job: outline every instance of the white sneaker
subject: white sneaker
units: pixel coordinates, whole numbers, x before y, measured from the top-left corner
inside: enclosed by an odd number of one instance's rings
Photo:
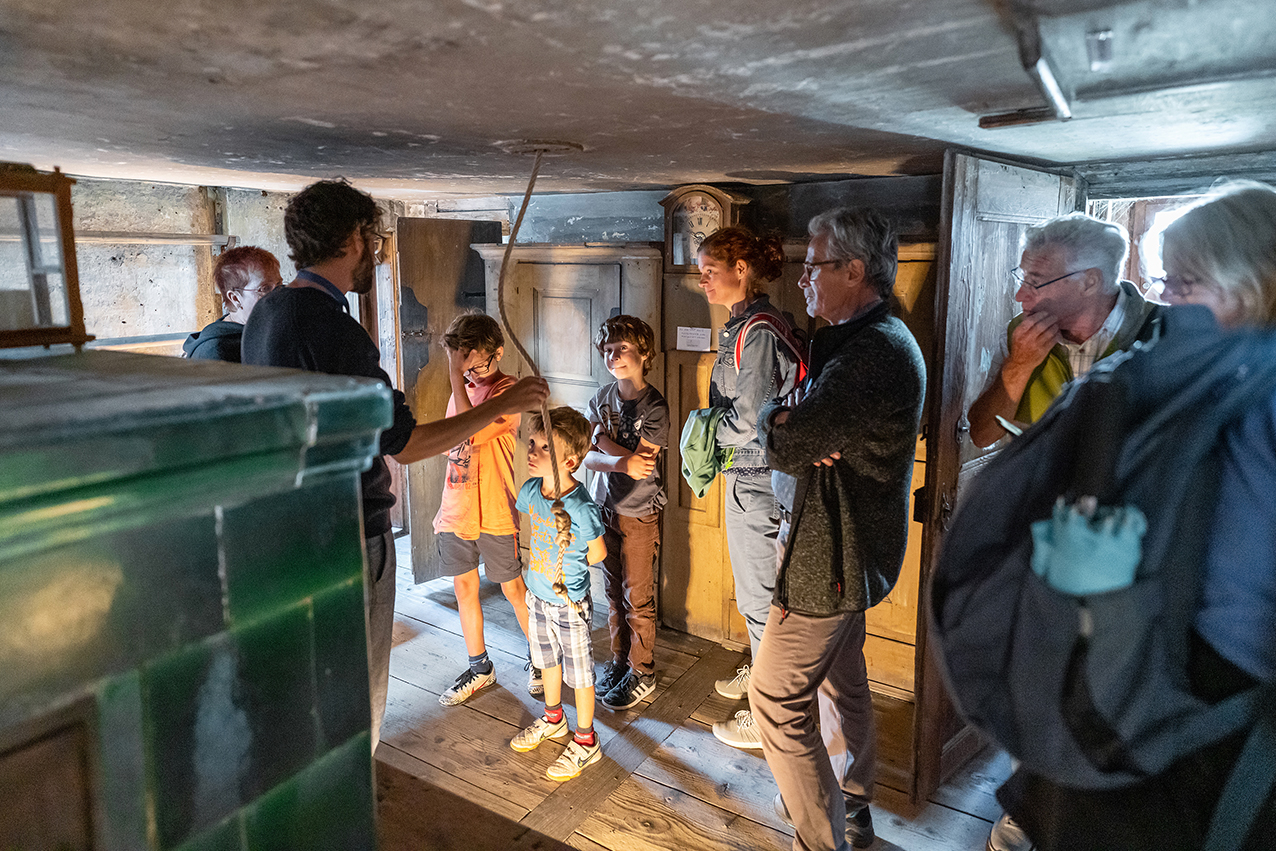
[[[439,697],[439,704],[446,706],[459,705],[467,700],[477,691],[496,682],[495,669],[485,674],[477,674],[472,669],[467,667],[457,679],[454,684]]]
[[[736,713],[734,718],[723,722],[716,722],[713,726],[713,734],[721,741],[731,746],[743,749],[762,749],[760,733],[750,710],[741,710]]]
[[[993,826],[986,847],[988,851],[1032,851],[1035,847],[1033,843],[1026,835],[1022,828],[1004,812]]]
[[[530,752],[547,739],[553,739],[560,738],[569,733],[565,714],[558,722],[551,722],[542,716],[531,725],[514,736],[510,743],[512,749],[519,752]]]
[[[735,677],[716,681],[715,686],[717,693],[727,698],[737,700],[747,697],[747,693],[750,676],[750,665],[744,665],[738,669]]]
[[[573,739],[568,744],[562,755],[547,769],[546,776],[550,779],[561,782],[571,779],[579,775],[583,768],[601,759],[601,749],[599,739],[595,733],[595,744],[586,746]]]
[[[543,677],[541,669],[535,667],[529,657],[524,669],[529,672],[528,681],[528,690],[530,696],[537,697],[541,697],[544,693]]]

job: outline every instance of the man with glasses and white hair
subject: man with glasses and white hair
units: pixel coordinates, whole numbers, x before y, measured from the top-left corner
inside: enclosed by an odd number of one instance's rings
[[[809,224],[810,241],[800,283],[809,314],[829,321],[811,340],[810,373],[787,400],[775,400],[760,411],[758,433],[781,508],[775,590],[747,691],[765,756],[780,791],[776,812],[795,826],[794,850],[845,851],[848,844],[867,848],[874,840],[870,804],[876,767],[874,714],[864,655],[865,611],[883,600],[898,579],[907,543],[909,490],[925,385],[923,356],[913,336],[890,308],[899,252],[895,230],[883,216],[871,210],[843,208],[819,215]]]
[[[1025,232],[1020,267],[1011,272],[1016,298],[1024,310],[1009,323],[1006,339],[990,374],[989,384],[968,412],[971,439],[977,446],[988,446],[1008,433],[997,418],[1028,425],[1040,418],[1067,382],[1085,373],[1097,361],[1156,334],[1158,307],[1145,300],[1135,285],[1119,278],[1129,244],[1123,227],[1077,212],[1052,219]]]
[[[1157,335],[1159,306],[1145,300],[1133,283],[1119,279],[1129,243],[1123,227],[1078,212],[1054,218],[1025,232],[1020,266],[1011,272],[1016,300],[1023,305],[1023,312],[1010,321],[997,361],[993,365],[987,387],[968,411],[971,439],[978,446],[989,446],[1008,433],[1000,420],[1024,425],[1040,419],[1067,382],[1086,373],[1096,361]],[[1004,813],[994,825],[987,843],[987,851],[1028,851],[1034,846],[1017,823]]]

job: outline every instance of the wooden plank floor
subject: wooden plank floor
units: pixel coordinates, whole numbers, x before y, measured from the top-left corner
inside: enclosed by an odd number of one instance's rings
[[[485,636],[499,680],[459,707],[440,707],[438,698],[464,666],[466,655],[449,579],[412,585],[406,537],[399,539],[399,585],[388,705],[376,761],[382,851],[537,849],[712,851],[785,851],[792,846],[792,831],[772,811],[776,787],[760,751],[737,750],[715,740],[708,723],[744,706],[714,694],[713,681],[733,674],[742,654],[685,634],[662,629],[657,638],[657,690],[631,710],[615,713],[598,704],[595,722],[605,757],[574,780],[560,785],[543,774],[564,747],[550,741],[531,753],[519,754],[507,747],[511,738],[544,708],[526,691],[525,640],[499,588],[483,581]],[[1007,758],[987,748],[921,807],[911,807],[900,793],[879,785],[873,807],[878,851],[980,851],[999,810],[992,793],[1010,772]],[[595,616],[595,658],[609,659],[605,605]],[[570,722],[576,723],[569,690],[564,690]]]

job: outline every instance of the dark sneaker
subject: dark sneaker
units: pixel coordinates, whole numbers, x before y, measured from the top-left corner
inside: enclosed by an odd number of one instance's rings
[[[476,692],[482,688],[496,682],[494,669],[486,674],[477,674],[472,669],[467,667],[451,687],[440,696],[439,703],[445,706],[459,705],[467,700]]]
[[[627,662],[614,660],[605,664],[601,675],[596,682],[596,694],[605,695],[615,688],[625,677],[629,670]]]
[[[854,813],[847,812],[845,837],[850,844],[857,848],[866,848],[873,844],[875,837],[870,808],[866,803]]]
[[[853,813],[848,812],[846,819],[845,839],[853,846],[859,848],[866,848],[873,844],[875,837],[869,805],[862,805],[859,810]],[[786,825],[793,827],[793,822],[781,795],[777,794],[774,799],[774,808],[777,815]]]
[[[654,691],[655,681],[655,675],[640,675],[630,670],[617,685],[606,693],[601,699],[601,703],[606,707],[613,710],[620,710],[627,709],[639,703]]]

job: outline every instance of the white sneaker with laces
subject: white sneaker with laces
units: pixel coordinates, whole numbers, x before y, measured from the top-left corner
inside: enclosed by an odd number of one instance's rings
[[[715,681],[715,692],[726,698],[737,700],[747,697],[747,693],[750,676],[750,666],[746,664],[739,668],[733,678]]]
[[[531,725],[514,736],[510,743],[512,749],[519,752],[530,752],[547,739],[555,739],[560,738],[569,733],[565,714],[558,722],[551,722],[542,716]]]
[[[741,710],[736,713],[734,718],[723,722],[716,722],[713,726],[713,734],[721,741],[736,748],[747,749],[762,749],[760,733],[750,710]]]
[[[439,704],[446,706],[459,705],[467,700],[480,689],[496,682],[495,670],[482,674],[475,673],[472,669],[467,667],[457,679],[454,684],[439,697]]]
[[[535,667],[529,657],[524,669],[529,672],[528,681],[528,691],[531,696],[536,697],[541,697],[544,693],[543,677],[541,669]]]
[[[547,769],[546,776],[550,779],[561,782],[571,779],[579,775],[583,769],[601,758],[601,746],[595,733],[595,743],[591,745],[584,745],[572,738],[562,755]]]

